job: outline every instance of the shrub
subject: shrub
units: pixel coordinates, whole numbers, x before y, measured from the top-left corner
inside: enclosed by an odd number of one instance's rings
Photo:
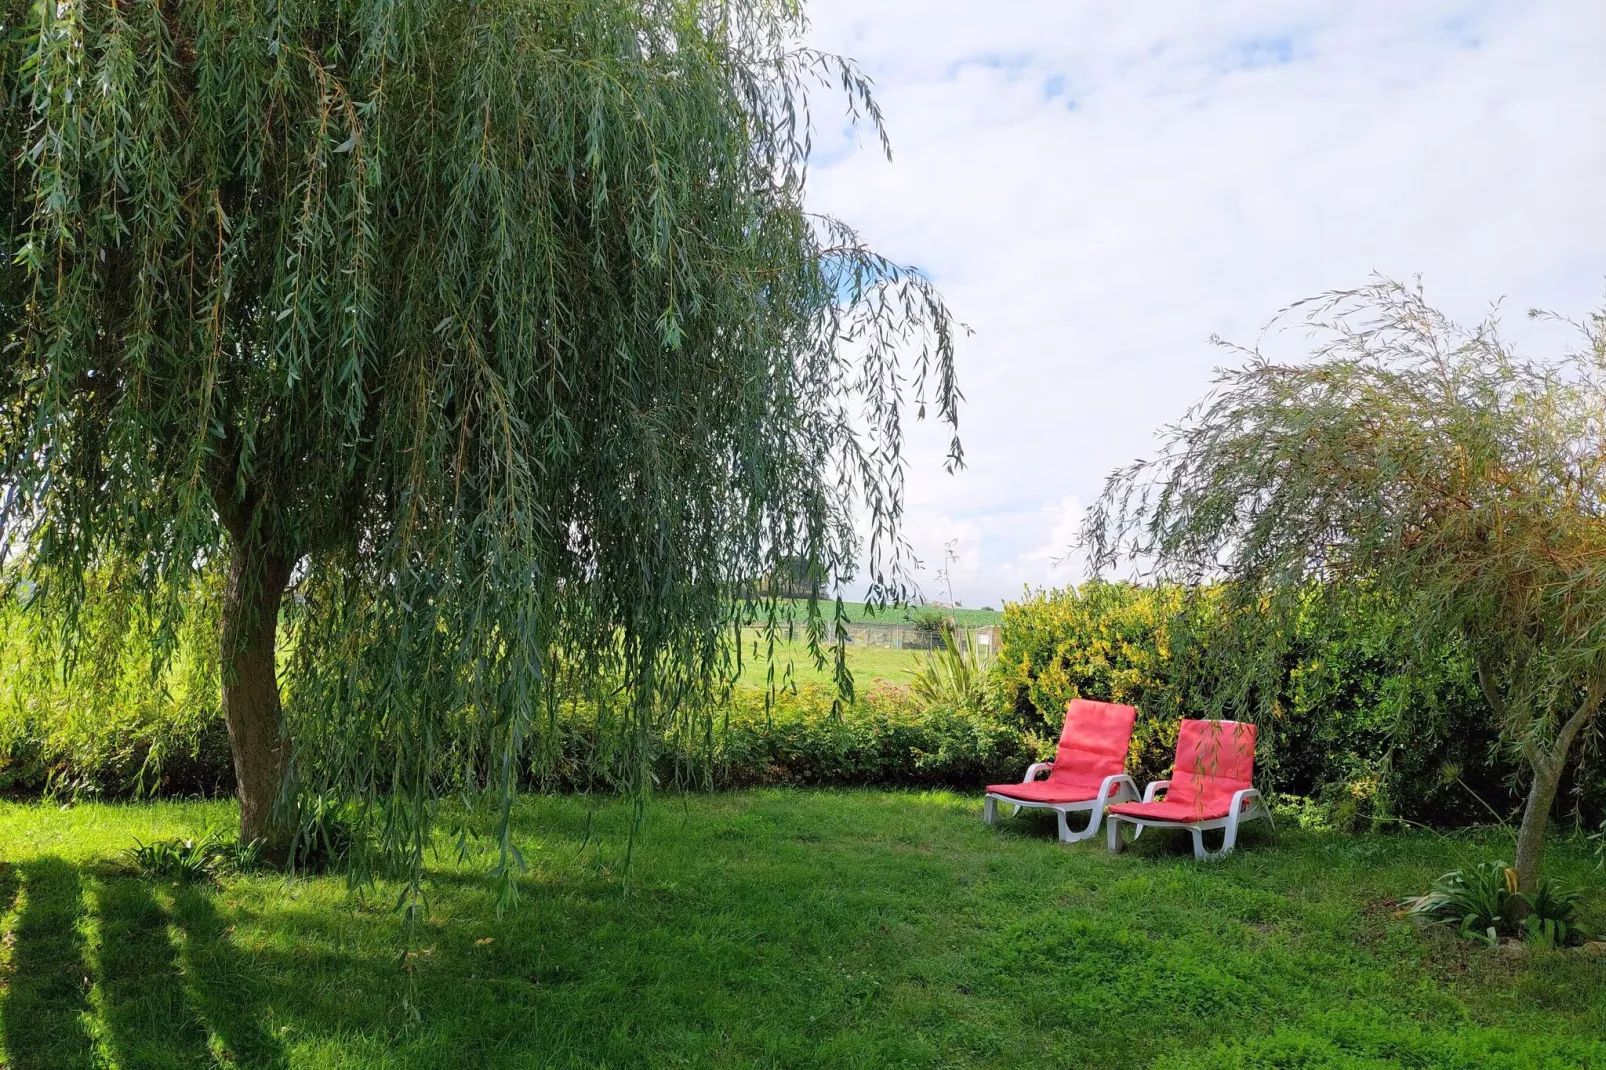
[[[941,645],[944,633],[951,631],[956,627],[956,620],[951,612],[932,608],[920,608],[909,612],[907,616],[923,643],[929,648],[935,649]]]
[[[1140,779],[1160,777],[1173,756],[1178,718],[1185,716],[1235,716],[1258,720],[1262,726],[1257,772],[1264,788],[1312,799],[1322,810],[1321,824],[1344,829],[1391,817],[1445,824],[1475,823],[1518,801],[1507,783],[1511,768],[1499,753],[1468,658],[1452,647],[1442,651],[1435,675],[1423,686],[1404,688],[1398,675],[1403,621],[1382,599],[1363,597],[1346,613],[1308,613],[1298,619],[1280,649],[1234,647],[1235,626],[1212,591],[1093,581],[1078,587],[1032,593],[1005,608],[994,678],[1015,721],[1028,734],[1057,731],[1067,701],[1082,697],[1132,704],[1141,712],[1133,737],[1132,771]],[[1241,694],[1221,685],[1234,659],[1259,658],[1256,693]]]
[[[972,632],[945,627],[940,631],[940,642],[936,649],[927,655],[925,663],[915,671],[910,687],[912,694],[929,709],[944,707],[954,710],[980,711],[989,704],[988,681],[992,660],[990,654],[983,654]]]
[[[835,710],[835,692],[820,686],[780,695],[767,710],[761,692],[737,691],[714,733],[714,774],[717,786],[861,784],[974,787],[978,784],[1018,778],[1027,766],[1045,752],[1047,741],[1024,733],[1005,718],[988,709],[940,704],[927,706],[908,691],[883,685],[867,689],[850,705]]]

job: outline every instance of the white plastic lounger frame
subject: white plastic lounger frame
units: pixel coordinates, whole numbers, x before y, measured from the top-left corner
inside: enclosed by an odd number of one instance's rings
[[[1228,816],[1194,822],[1141,818],[1120,814],[1108,814],[1108,848],[1113,853],[1119,853],[1125,846],[1119,827],[1122,822],[1135,826],[1134,840],[1140,837],[1145,827],[1173,829],[1184,828],[1191,832],[1195,857],[1200,861],[1221,859],[1234,849],[1240,822],[1262,818],[1276,829],[1259,789],[1248,788],[1234,792]],[[1203,841],[1203,831],[1224,829],[1222,846],[1217,851],[1207,851]],[[1151,782],[1145,790],[1142,802],[1153,802],[1157,793],[1170,787],[1171,780]]]
[[[998,819],[998,803],[1003,802],[1016,808],[1011,816],[1026,808],[1051,810],[1057,813],[1059,841],[1063,843],[1075,843],[1096,835],[1107,804],[1138,800],[1138,790],[1135,781],[1128,775],[1118,774],[1105,777],[1095,799],[1060,803],[1016,799],[1005,795],[990,792],[984,798],[984,822],[990,825],[996,824]],[[1070,812],[1090,811],[1089,819],[1085,828],[1077,832],[1071,830],[1067,818]],[[1053,769],[1053,762],[1041,762],[1030,765],[1022,783],[1033,783],[1038,773]]]

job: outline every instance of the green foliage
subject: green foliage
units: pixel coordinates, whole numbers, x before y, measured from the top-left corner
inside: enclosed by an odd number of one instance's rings
[[[662,742],[654,776],[660,784],[725,788],[764,785],[970,786],[1019,778],[1029,764],[1040,759],[1045,745],[983,707],[943,705],[928,706],[905,689],[880,686],[863,691],[852,703],[842,704],[830,687],[807,686],[769,698],[760,690],[736,689],[707,738],[673,737]],[[612,786],[594,771],[607,768],[606,733],[597,730],[594,711],[574,709],[567,718],[559,779],[544,786],[589,792]]]
[[[178,628],[164,636],[143,601],[109,577],[94,576],[79,616],[79,642],[68,647],[40,607],[28,610],[20,599],[0,597],[0,792],[59,794],[75,798],[153,794],[217,794],[232,784],[231,755],[220,709],[215,590],[193,593]]]
[[[296,831],[290,847],[287,863],[292,872],[358,871],[351,875],[361,876],[363,866],[370,862],[361,849],[367,845],[360,839],[361,833],[346,811],[322,799],[307,800],[295,824]]]
[[[1274,673],[1256,668],[1271,710],[1263,720],[1256,774],[1268,789],[1309,798],[1321,812],[1307,815],[1325,827],[1353,828],[1391,816],[1451,825],[1489,819],[1487,805],[1505,806],[1515,800],[1506,782],[1511,766],[1501,760],[1469,659],[1452,644],[1445,644],[1431,663],[1422,660],[1408,677],[1401,651],[1403,616],[1382,594],[1371,593],[1331,613],[1315,598],[1287,623]],[[1132,767],[1143,780],[1163,774],[1174,752],[1177,720],[1183,716],[1244,714],[1243,708],[1223,705],[1238,663],[1260,657],[1261,648],[1235,649],[1221,637],[1236,634],[1227,617],[1233,612],[1216,590],[1092,581],[1078,587],[1036,592],[1006,606],[995,678],[1018,723],[1034,734],[1056,733],[1070,699],[1084,697],[1132,704],[1141,712],[1134,734]]]
[[[1548,815],[1577,738],[1590,732],[1606,694],[1606,502],[1600,491],[1606,439],[1606,312],[1578,325],[1582,348],[1547,359],[1520,358],[1502,339],[1493,318],[1469,330],[1428,305],[1420,290],[1380,279],[1357,290],[1327,294],[1287,310],[1284,324],[1312,341],[1310,353],[1292,362],[1234,349],[1243,366],[1220,372],[1215,390],[1166,435],[1158,456],[1115,473],[1088,518],[1087,535],[1098,568],[1132,559],[1185,586],[1216,582],[1229,610],[1220,640],[1234,652],[1257,651],[1220,682],[1219,700],[1263,721],[1272,720],[1291,624],[1320,597],[1323,612],[1340,612],[1371,591],[1386,595],[1401,617],[1401,677],[1432,677],[1447,646],[1455,645],[1474,665],[1489,721],[1533,782],[1514,860],[1522,885],[1531,890],[1537,882]]]
[[[1135,771],[1155,774],[1170,760],[1164,754],[1175,747],[1175,722],[1192,703],[1180,665],[1172,658],[1173,628],[1184,607],[1182,591],[1171,587],[1147,588],[1094,581],[1078,587],[1036,592],[1005,606],[995,671],[1006,699],[1027,730],[1057,736],[1069,700],[1082,697],[1137,706],[1142,717],[1134,732]]]
[[[908,619],[923,639],[934,647],[941,645],[943,633],[955,627],[956,623],[951,615],[940,609],[926,608],[908,610]]]
[[[251,871],[260,864],[260,847],[257,843],[241,844],[236,837],[219,829],[211,829],[199,836],[154,840],[147,843],[136,840],[135,846],[125,851],[125,859],[140,875],[148,878],[193,883],[212,881],[226,874]]]
[[[1541,879],[1537,891],[1530,893],[1519,893],[1525,902],[1526,910],[1521,919],[1524,939],[1535,945],[1552,948],[1580,943],[1592,934],[1578,922],[1578,907],[1582,897],[1581,890],[1566,886],[1553,879]]]
[[[846,705],[829,684],[815,684],[784,690],[767,699],[763,689],[737,688],[703,733],[673,732],[650,740],[653,782],[666,787],[717,788],[764,785],[888,785],[973,787],[978,784],[1018,779],[1028,765],[1051,752],[1041,733],[1023,733],[1015,723],[979,703],[927,705],[904,688],[878,685],[863,690]],[[546,730],[555,753],[521,767],[515,781],[526,790],[611,793],[627,789],[629,772],[605,707],[582,701],[563,704]],[[306,800],[292,850],[294,868],[317,871],[340,866],[364,832],[349,810],[326,800]],[[135,795],[134,786],[118,778],[117,753],[108,737],[104,746],[54,755],[57,792],[75,799]],[[200,783],[227,787],[232,758],[220,729],[187,762],[185,771]],[[39,792],[45,784],[17,773],[13,790]],[[116,742],[138,753],[150,744],[137,735]],[[20,753],[36,753],[44,743],[30,739],[16,746]],[[458,751],[468,762],[474,758],[466,748]],[[84,784],[98,785],[93,791],[73,788]],[[6,768],[21,768],[14,756]]]
[[[870,251],[846,224],[804,210],[813,88],[840,87],[849,113],[886,145],[868,82],[850,63],[803,46],[803,10],[793,3],[605,0],[486,4],[441,0],[284,0],[172,5],[7,1],[0,10],[0,151],[13,164],[0,188],[0,546],[16,551],[71,646],[88,577],[126,563],[120,580],[155,608],[157,631],[174,627],[196,578],[224,571],[224,684],[237,661],[254,669],[247,708],[278,724],[271,649],[280,590],[294,583],[286,688],[290,790],[375,812],[383,847],[419,862],[435,801],[443,788],[488,789],[505,803],[526,760],[556,752],[539,739],[556,677],[625,688],[616,726],[630,785],[644,791],[653,756],[640,747],[702,709],[730,672],[738,586],[783,562],[825,572],[828,594],[857,568],[878,602],[901,593],[902,434],[909,414],[957,421],[952,319],[927,279]],[[501,770],[489,783],[464,782],[459,739]],[[271,788],[278,760],[268,739],[249,752]],[[863,506],[872,521],[862,546],[852,519]],[[807,615],[820,641],[823,612],[811,599]]]
[[[1522,938],[1535,945],[1554,948],[1582,942],[1587,936],[1576,915],[1582,892],[1543,878],[1534,893],[1518,892],[1516,871],[1501,860],[1447,873],[1437,879],[1427,894],[1405,900],[1402,904],[1411,915],[1455,926],[1462,936],[1496,946],[1502,937]]]
[[[933,618],[946,617],[963,627],[983,627],[999,624],[1002,614],[993,608],[937,607],[910,605],[899,607],[844,600],[840,605],[845,620],[851,622],[886,623],[913,622],[929,613]],[[807,601],[797,600],[782,606],[801,618],[807,611]]]

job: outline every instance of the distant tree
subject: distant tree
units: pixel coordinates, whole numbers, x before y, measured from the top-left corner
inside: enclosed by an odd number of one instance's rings
[[[957,626],[953,613],[944,611],[944,607],[940,604],[906,610],[906,617],[913,626],[921,643],[933,649],[941,644],[944,633],[954,630]]]
[[[792,555],[775,562],[757,585],[758,591],[764,596],[787,599],[817,599],[830,581],[822,564],[802,556]]]
[[[174,613],[200,573],[222,573],[221,683],[246,837],[285,842],[282,801],[313,795],[353,805],[388,847],[421,859],[438,791],[488,782],[506,803],[522,763],[550,752],[542,709],[560,675],[615,698],[626,788],[648,783],[648,740],[728,675],[740,578],[801,567],[827,589],[861,557],[873,599],[901,591],[902,423],[911,402],[956,422],[951,318],[929,283],[869,250],[845,224],[804,211],[812,84],[839,84],[848,110],[886,144],[867,82],[848,62],[801,47],[799,6],[767,0],[244,0],[223,4],[0,1],[0,145],[10,166],[0,189],[0,536],[69,640],[88,577],[112,560],[158,613]],[[855,502],[870,514],[869,547],[854,540]]]
[[[1101,568],[1129,558],[1187,583],[1220,578],[1243,633],[1234,643],[1273,652],[1287,620],[1310,590],[1337,606],[1369,586],[1397,601],[1414,631],[1407,672],[1422,672],[1446,639],[1465,644],[1502,737],[1526,768],[1529,784],[1515,852],[1519,886],[1531,892],[1541,869],[1545,830],[1564,765],[1578,738],[1595,726],[1606,685],[1606,321],[1600,315],[1581,325],[1586,346],[1550,362],[1519,358],[1500,337],[1494,320],[1463,330],[1427,304],[1420,289],[1379,281],[1296,305],[1281,318],[1317,339],[1310,360],[1285,365],[1243,349],[1244,367],[1219,374],[1216,390],[1166,435],[1159,456],[1114,474],[1088,520],[1085,535]],[[1241,680],[1222,699],[1243,708],[1276,692],[1255,686],[1255,673],[1277,659],[1249,657]]]

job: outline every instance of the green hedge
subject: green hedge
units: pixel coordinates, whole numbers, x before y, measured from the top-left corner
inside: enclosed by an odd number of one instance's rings
[[[874,686],[837,712],[829,687],[806,687],[765,702],[761,691],[740,688],[701,734],[660,740],[657,781],[707,787],[783,784],[946,785],[965,788],[1018,777],[1028,763],[1050,753],[1067,700],[1080,696],[1131,703],[1141,709],[1131,768],[1141,781],[1161,776],[1170,760],[1179,716],[1239,713],[1221,705],[1224,690],[1198,638],[1229,634],[1211,597],[1187,600],[1179,589],[1090,582],[1080,588],[1036,593],[1005,607],[999,651],[985,699],[925,706],[908,690]],[[1262,786],[1304,799],[1311,818],[1345,826],[1378,816],[1442,824],[1485,822],[1514,808],[1513,767],[1497,748],[1489,717],[1465,659],[1447,649],[1424,687],[1404,688],[1398,673],[1401,623],[1383,605],[1363,603],[1347,616],[1302,619],[1273,667],[1259,761]],[[218,704],[214,619],[201,606],[163,646],[143,628],[139,605],[92,599],[90,626],[70,677],[59,670],[67,653],[15,604],[0,612],[0,793],[112,796],[227,793],[232,787],[232,764]],[[586,707],[569,707],[560,718],[545,779],[530,785],[551,790],[608,790],[608,734]],[[1594,749],[1585,747],[1558,810],[1598,822],[1606,791]]]
[[[187,618],[183,633],[169,638],[173,656],[159,660],[157,641],[143,630],[137,607],[96,600],[88,639],[75,653],[75,672],[60,671],[65,652],[15,605],[0,616],[0,793],[114,798],[141,795],[215,795],[233,791],[232,760],[220,710],[214,649],[217,623],[200,613]],[[658,741],[658,783],[710,787],[766,785],[945,785],[968,788],[988,781],[1017,778],[1046,744],[1003,716],[988,711],[923,708],[908,692],[883,685],[862,690],[853,704],[834,710],[834,690],[815,686],[779,693],[767,704],[762,691],[740,687],[697,736],[671,735]],[[559,791],[610,790],[609,734],[598,723],[593,706],[566,706],[558,719],[548,776],[527,778],[528,786]]]
[[[101,582],[83,609],[84,633],[75,648],[65,648],[40,617],[12,601],[0,608],[0,792],[15,795],[54,793],[83,797],[124,797],[141,794],[210,795],[233,791],[232,760],[220,708],[220,683],[215,652],[218,623],[208,600],[199,598],[176,635],[154,633],[139,601],[110,595],[110,584]]]
[[[1331,820],[1344,825],[1369,817],[1397,816],[1440,825],[1492,821],[1491,808],[1507,815],[1519,801],[1511,788],[1516,767],[1499,748],[1490,713],[1474,681],[1471,664],[1457,649],[1444,649],[1420,685],[1405,687],[1400,672],[1405,623],[1380,601],[1362,598],[1345,614],[1303,616],[1263,676],[1268,693],[1253,692],[1252,712],[1225,704],[1224,670],[1265,652],[1226,649],[1222,638],[1235,634],[1209,591],[1190,600],[1180,588],[1092,582],[1077,588],[1038,592],[1005,607],[996,675],[1003,699],[1024,731],[1041,732],[1058,727],[1067,700],[1079,696],[1133,704],[1140,710],[1132,761],[1140,779],[1159,777],[1170,761],[1180,716],[1241,716],[1262,723],[1262,744],[1257,760],[1264,787],[1319,801]],[[1586,761],[1572,771],[1563,803],[1593,821],[1606,793],[1598,769]]]
[[[923,706],[906,690],[881,684],[860,692],[853,703],[838,707],[832,687],[811,685],[776,694],[768,704],[760,689],[739,688],[699,731],[660,738],[655,776],[659,786],[720,789],[768,785],[816,785],[947,786],[970,789],[983,783],[1019,779],[1028,765],[1053,751],[1049,740],[1021,731],[1010,719],[992,711]],[[606,791],[612,789],[610,739],[589,707],[568,708],[558,718],[558,751],[547,775],[530,786],[549,791]]]

